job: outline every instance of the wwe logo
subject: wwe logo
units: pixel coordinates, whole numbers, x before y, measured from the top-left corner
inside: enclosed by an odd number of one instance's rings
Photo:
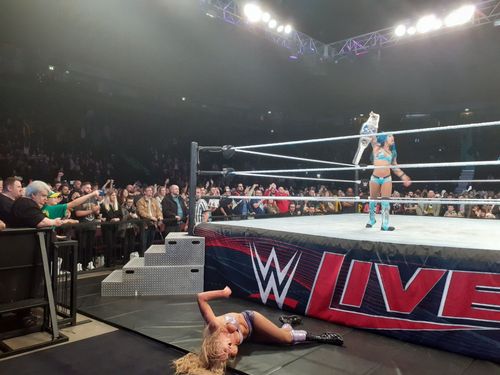
[[[277,257],[274,247],[272,249],[269,257],[265,265],[262,262],[262,261],[253,242],[250,246],[252,264],[258,285],[262,302],[265,304],[269,297],[270,293],[272,290],[277,304],[281,310],[297,268],[301,255],[300,253],[296,261],[297,251],[282,270]],[[273,263],[277,273],[269,272]],[[287,278],[287,273],[293,265],[293,270]]]

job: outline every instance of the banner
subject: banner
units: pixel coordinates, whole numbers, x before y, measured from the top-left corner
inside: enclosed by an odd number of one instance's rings
[[[500,255],[496,251],[368,242],[306,235],[227,225],[202,224],[196,227],[196,235],[206,237],[205,286],[207,290],[231,286],[233,295],[261,302],[266,305],[344,325],[368,330],[399,339],[479,358],[500,362]]]

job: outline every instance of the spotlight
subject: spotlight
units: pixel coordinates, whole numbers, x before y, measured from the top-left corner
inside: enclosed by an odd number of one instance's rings
[[[401,24],[396,27],[394,32],[397,37],[401,37],[405,35],[407,30],[405,25]]]
[[[277,31],[278,33],[282,33],[284,31],[284,27],[285,26],[282,25],[278,26]]]
[[[459,8],[452,12],[446,17],[444,22],[447,27],[451,27],[461,25],[471,21],[474,15],[476,9],[474,5],[466,5]]]
[[[290,34],[292,31],[292,26],[288,24],[288,25],[285,26],[284,29],[285,34]]]
[[[423,17],[417,22],[416,26],[416,30],[420,33],[426,33],[428,32],[436,29],[436,27],[440,22],[436,17],[435,15],[428,15]]]
[[[271,114],[272,114],[272,111],[270,110],[266,113]]]
[[[271,19],[268,24],[268,27],[272,29],[276,28],[277,24],[277,21],[275,19]]]
[[[264,23],[268,23],[270,21],[271,17],[271,15],[270,14],[266,12],[267,13],[263,13],[261,19]]]
[[[49,65],[48,68],[50,71],[54,71],[55,69],[56,68],[52,65]]]
[[[262,11],[258,5],[251,3],[249,3],[244,6],[244,14],[247,18],[249,22],[255,23],[260,21],[262,16]]]
[[[181,99],[182,101],[186,101],[186,97],[182,97]]]
[[[412,26],[408,28],[407,31],[408,35],[414,35],[416,32],[416,28]]]

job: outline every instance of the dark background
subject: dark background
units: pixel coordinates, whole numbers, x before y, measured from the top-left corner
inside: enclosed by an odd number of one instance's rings
[[[496,120],[500,119],[500,28],[490,25],[457,31],[341,60],[338,64],[306,58],[289,60],[289,51],[240,27],[207,17],[195,0],[171,1],[96,0],[80,1],[44,0],[4,0],[0,5],[0,121],[15,117],[15,125],[27,120],[34,129],[36,143],[43,139],[43,148],[59,153],[75,150],[90,152],[99,158],[122,153],[145,165],[143,169],[125,165],[119,175],[153,179],[160,171],[151,171],[147,161],[155,150],[187,159],[190,141],[196,140],[203,144],[244,144],[358,133],[363,115],[372,109],[382,114],[381,128],[385,130]],[[326,0],[278,0],[262,2],[301,31],[326,43],[392,26],[403,19],[419,17],[429,11],[449,10],[462,4],[455,1],[354,1],[338,3]],[[500,133],[495,129],[473,132],[463,153],[463,132],[400,137],[397,144],[401,162],[473,159],[489,160],[498,158]],[[295,149],[275,150],[284,153],[349,161],[355,146],[348,142]],[[231,161],[235,167],[259,167],[259,162],[239,160]],[[270,159],[267,166],[296,165]],[[10,147],[3,136],[0,144],[2,151]],[[416,113],[426,115],[415,119],[407,115]],[[86,138],[82,140],[81,129],[86,130]],[[465,107],[473,113],[463,115]]]

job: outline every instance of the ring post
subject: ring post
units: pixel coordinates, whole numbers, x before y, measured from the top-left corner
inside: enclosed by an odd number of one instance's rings
[[[189,192],[189,217],[188,232],[190,236],[194,235],[195,217],[196,199],[195,194],[196,196],[197,177],[199,157],[198,152],[198,142],[191,142],[191,154],[190,169]]]

